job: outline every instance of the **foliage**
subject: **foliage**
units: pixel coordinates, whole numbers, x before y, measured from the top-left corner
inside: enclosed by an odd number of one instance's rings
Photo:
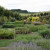
[[[32,17],[32,23],[39,20],[39,17]]]
[[[26,24],[27,25],[23,25],[28,28],[33,32],[36,31],[34,32],[38,31],[43,30],[41,31],[48,29],[46,25],[38,25],[28,24],[30,25]]]
[[[42,22],[44,25],[46,23],[46,19],[44,18]]]
[[[45,38],[50,38],[50,30],[48,29],[40,31],[40,35],[44,37]]]
[[[23,21],[15,21],[15,24],[23,24]]]
[[[24,24],[15,24],[15,27],[24,27]]]
[[[27,34],[31,31],[26,27],[18,27],[15,29],[15,33],[18,34]]]
[[[35,40],[43,38],[42,37],[38,35],[38,36],[34,34],[21,34],[23,35],[19,34],[17,35],[16,36],[15,41],[20,41],[29,42]]]
[[[10,39],[14,38],[14,33],[13,29],[0,29],[0,39]]]
[[[50,25],[49,25],[46,27],[50,28]]]
[[[38,26],[37,26],[39,31],[42,30],[42,31],[48,29],[46,25],[40,25]]]
[[[5,24],[1,27],[4,28],[14,28],[16,26],[12,24]]]
[[[45,50],[50,50],[50,39],[39,39],[41,40],[36,40],[37,45],[43,47],[41,48],[45,48]]]
[[[34,32],[38,31],[38,26],[33,25],[29,24],[31,25],[25,25],[26,27],[30,29],[31,32]]]
[[[34,32],[38,31],[38,27],[36,26],[34,26],[30,28],[32,32]]]
[[[4,24],[15,24],[15,22],[7,22]]]
[[[27,22],[28,22],[32,23],[39,20],[39,17],[29,17],[28,19],[27,17]]]
[[[32,24],[37,25],[42,25],[42,23],[40,22],[35,22]]]
[[[11,39],[13,40],[9,39],[3,39],[1,40],[0,41],[0,49],[2,47],[6,47],[7,46],[12,42],[15,40]]]
[[[4,14],[4,10],[6,10],[4,8],[0,6],[0,16]]]
[[[28,13],[28,11],[27,10],[15,9],[13,9],[9,10],[14,12],[17,11],[19,13]]]
[[[18,27],[23,27],[24,26],[23,21],[15,21],[15,26]]]
[[[17,20],[21,20],[22,19],[21,15],[18,14],[20,13],[10,11],[6,9],[4,9],[4,8],[0,6],[0,17],[2,18],[1,22],[8,21],[6,20],[11,21],[12,21],[12,18],[14,18]],[[11,19],[10,20],[10,18],[11,18]],[[4,21],[4,19],[5,19],[5,20]],[[13,20],[14,20],[15,19],[13,19]]]

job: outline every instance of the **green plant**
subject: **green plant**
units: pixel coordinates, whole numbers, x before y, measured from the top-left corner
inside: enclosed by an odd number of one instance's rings
[[[14,28],[16,26],[12,24],[5,24],[1,27],[4,28]]]
[[[15,22],[7,22],[4,24],[15,24]]]
[[[18,27],[15,29],[16,33],[17,34],[27,34],[31,31],[26,27]]]
[[[34,32],[38,31],[38,27],[36,26],[34,26],[30,28],[32,32]]]
[[[16,27],[23,27],[25,25],[23,24],[15,24]]]
[[[45,18],[44,18],[42,22],[44,24],[47,22]]]
[[[44,37],[45,38],[50,38],[50,30],[48,29],[40,31],[40,35]]]
[[[14,38],[14,30],[12,29],[0,29],[0,39],[10,39]]]
[[[29,24],[25,25],[25,27],[29,28],[31,32],[35,32],[38,31],[38,26],[32,25],[34,24],[31,24],[27,25]]]
[[[50,25],[49,25],[46,27],[50,28]]]
[[[45,50],[50,50],[50,39],[39,39],[41,40],[36,40],[37,46],[42,46],[40,47],[45,48]]]
[[[36,26],[38,27],[38,30],[43,30],[48,29],[45,25]]]
[[[15,24],[23,24],[23,21],[15,21]]]
[[[32,24],[37,25],[42,25],[42,23],[40,22],[35,22]]]
[[[42,37],[38,35],[38,36],[35,34],[17,34],[15,38],[15,41],[22,41],[26,42],[27,40],[27,42],[39,39],[43,38]]]

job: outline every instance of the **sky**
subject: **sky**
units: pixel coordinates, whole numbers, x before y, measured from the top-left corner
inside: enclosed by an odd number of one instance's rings
[[[0,0],[0,6],[2,6],[7,9],[18,9],[27,10],[31,12],[36,12],[45,11],[49,11],[50,9],[50,0]]]

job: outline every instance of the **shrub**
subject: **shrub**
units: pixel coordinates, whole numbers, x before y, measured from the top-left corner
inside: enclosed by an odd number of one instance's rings
[[[25,25],[23,24],[15,24],[16,27],[23,27]]]
[[[41,48],[45,48],[45,50],[50,50],[50,39],[41,39],[36,41],[37,45],[43,47]]]
[[[32,24],[37,25],[42,25],[42,23],[40,22],[35,22]]]
[[[36,26],[31,24],[30,25],[26,25],[24,26],[28,28],[33,32],[39,31],[38,30],[38,26]]]
[[[27,21],[26,24],[31,24],[31,21]]]
[[[45,18],[44,18],[42,22],[44,24],[47,22]]]
[[[50,25],[49,25],[46,27],[50,28]]]
[[[23,21],[15,21],[15,24],[23,24]]]
[[[5,24],[1,27],[4,28],[14,28],[16,26],[12,24]]]
[[[15,31],[17,35],[18,34],[27,34],[31,31],[27,28],[25,27],[17,27]]]
[[[29,42],[39,39],[43,38],[42,37],[38,35],[38,36],[34,34],[26,34],[28,35],[23,34],[20,34],[16,35],[15,41],[22,41],[26,42],[26,40]]]
[[[36,26],[34,26],[30,28],[32,32],[34,32],[38,31],[38,27]]]
[[[40,35],[44,37],[45,38],[50,38],[50,32],[47,28],[47,30],[44,30],[40,31]]]
[[[15,22],[7,22],[4,24],[15,24]]]
[[[39,27],[38,25],[38,30],[42,30],[49,29],[44,25],[40,25]]]
[[[0,39],[10,39],[14,38],[14,30],[12,29],[0,29]]]
[[[3,25],[4,23],[5,22],[0,22],[0,25]]]

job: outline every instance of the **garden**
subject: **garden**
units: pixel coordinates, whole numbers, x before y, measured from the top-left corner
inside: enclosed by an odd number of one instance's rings
[[[15,11],[15,12],[12,10],[8,10],[0,6],[0,50],[50,50],[50,13],[48,12],[32,13],[33,14],[29,13],[25,13],[25,16],[22,12],[22,14]],[[2,10],[2,11],[1,12],[1,10]],[[29,14],[29,15],[28,16],[28,14]],[[22,17],[22,15],[23,15],[23,16]]]
[[[31,46],[27,46],[30,47],[30,50],[32,48],[32,50],[34,49],[32,47],[34,46],[32,46],[32,43],[35,43],[37,46],[40,46],[42,48],[46,49],[46,50],[50,50],[50,45],[49,44],[50,44],[50,25],[49,24],[40,24],[39,26],[38,24],[35,25],[35,24],[28,24],[26,23],[25,25],[23,21],[8,22],[2,25],[2,26],[0,26],[0,47],[9,47],[9,45],[11,45],[11,43],[19,43],[19,46],[22,43],[24,45],[24,44],[30,44]],[[23,47],[23,48],[21,47],[24,50],[24,48],[26,48],[26,47]],[[16,47],[16,50],[18,47]],[[16,44],[17,46],[18,44]],[[34,48],[35,49],[36,47]],[[31,43],[31,44],[30,43]],[[32,47],[31,46],[32,46]],[[29,48],[28,48],[29,49]]]

